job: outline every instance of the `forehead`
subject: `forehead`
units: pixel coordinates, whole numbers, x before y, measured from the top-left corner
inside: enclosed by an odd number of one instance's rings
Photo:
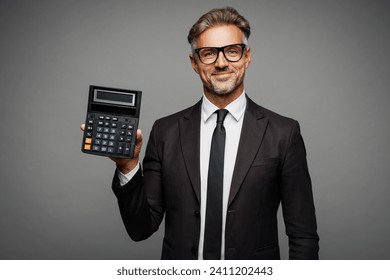
[[[232,44],[237,44],[243,42],[243,34],[241,30],[237,27],[233,25],[221,25],[213,27],[208,29],[202,33],[200,35],[196,41],[197,48],[208,47],[220,47]]]

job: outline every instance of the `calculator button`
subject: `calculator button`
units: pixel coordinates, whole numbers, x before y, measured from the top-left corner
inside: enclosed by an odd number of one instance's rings
[[[125,130],[121,130],[120,133],[120,135],[125,135],[126,133],[126,131]]]
[[[90,132],[86,132],[86,137],[92,137],[92,133]]]
[[[98,126],[103,126],[104,124],[104,122],[102,121],[98,121]]]
[[[88,124],[92,125],[94,123],[92,119],[89,119],[88,122]]]
[[[117,117],[113,117],[112,120],[113,121],[118,121],[118,118]]]
[[[122,124],[121,127],[121,129],[126,129],[127,127],[127,125],[126,124]]]
[[[114,153],[114,149],[112,147],[108,147],[107,151],[109,152],[107,153]]]
[[[112,128],[110,131],[111,134],[116,134],[117,130],[118,129]]]
[[[92,142],[92,138],[85,138],[85,143],[87,144],[91,144]]]
[[[118,153],[122,154],[124,150],[124,146],[123,143],[120,143],[118,146]]]
[[[115,143],[112,141],[108,141],[108,146],[113,147]]]
[[[109,140],[115,140],[116,139],[115,135],[109,135]]]
[[[128,127],[127,128],[131,130],[135,129],[134,128],[134,126],[132,125],[128,125]]]
[[[128,143],[132,142],[132,138],[130,137],[126,137],[126,142]]]
[[[103,134],[102,138],[105,139],[109,139],[109,135],[107,134]]]
[[[99,116],[100,121],[101,120],[104,120],[104,116]]]
[[[102,145],[106,146],[108,143],[108,141],[106,140],[102,140],[101,142],[101,146]]]
[[[107,120],[111,120],[111,117],[110,116],[106,116],[105,119]]]
[[[103,146],[101,148],[101,152],[107,152],[107,147]]]
[[[84,150],[91,150],[91,145],[89,144],[85,144],[84,146]]]
[[[102,134],[100,133],[96,133],[96,138],[100,139],[101,137],[102,139]]]
[[[96,145],[100,145],[102,141],[103,140],[98,139],[95,139],[94,144]]]
[[[111,123],[110,122],[106,122],[105,121],[104,126],[109,127],[110,127]]]
[[[131,150],[130,151],[131,147],[131,144],[126,144],[124,153],[128,155],[129,155]]]
[[[87,130],[90,131],[94,130],[93,129],[93,126],[87,126]]]
[[[97,127],[97,132],[103,132],[103,128],[101,127]]]
[[[108,128],[104,128],[103,132],[105,133],[109,133],[110,131],[110,129]]]
[[[100,146],[94,145],[92,147],[93,151],[100,151]]]
[[[123,136],[119,136],[119,140],[120,142],[124,142],[125,141],[125,137]]]
[[[117,127],[117,123],[112,123],[111,126],[112,128],[116,128]]]
[[[127,135],[126,133],[127,136],[132,136],[133,135],[132,131],[127,131]]]

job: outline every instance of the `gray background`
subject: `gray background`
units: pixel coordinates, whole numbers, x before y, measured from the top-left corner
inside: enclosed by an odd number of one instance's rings
[[[34,1],[0,0],[0,126],[1,130],[0,149],[0,259],[156,259],[160,257],[163,228],[148,240],[140,243],[132,242],[125,232],[110,185],[115,165],[108,159],[82,154],[80,150],[82,134],[78,127],[85,119],[89,84],[93,84],[143,90],[141,127],[147,140],[153,122],[158,118],[182,109],[198,101],[202,92],[201,83],[190,65],[186,37],[188,30],[200,15],[212,8],[231,5],[240,11],[252,24],[252,63],[246,76],[246,89],[250,97],[263,106],[300,121],[307,149],[317,212],[322,259],[390,259],[390,220],[388,216],[390,171],[389,125],[390,51],[390,2],[377,0],[355,1],[316,1],[310,0],[288,1],[178,1]],[[287,242],[282,221],[280,225],[280,240],[283,258],[287,258]]]

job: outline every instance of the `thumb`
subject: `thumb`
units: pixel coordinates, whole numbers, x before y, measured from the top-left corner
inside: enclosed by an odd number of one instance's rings
[[[142,147],[143,141],[142,131],[139,129],[138,128],[136,138],[136,142],[134,152],[134,157],[137,158],[138,158]]]

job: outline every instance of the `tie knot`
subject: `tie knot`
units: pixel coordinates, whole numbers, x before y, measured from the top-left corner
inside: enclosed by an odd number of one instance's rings
[[[217,122],[218,124],[222,124],[223,123],[226,116],[228,112],[229,111],[225,109],[221,109],[216,111],[217,115]]]

